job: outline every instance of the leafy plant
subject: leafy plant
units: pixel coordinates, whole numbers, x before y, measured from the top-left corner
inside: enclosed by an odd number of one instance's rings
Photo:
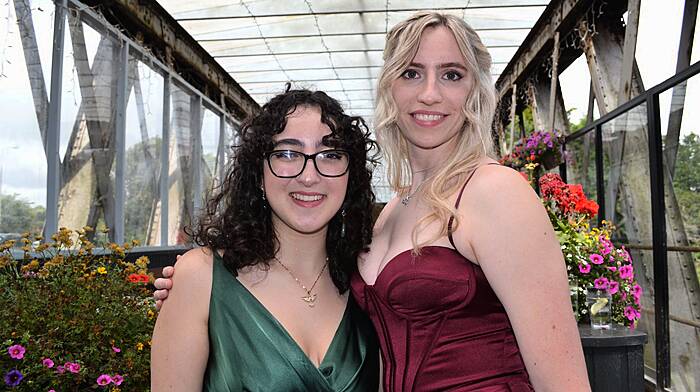
[[[87,227],[74,233],[64,227],[52,237],[53,242],[32,245],[32,241],[42,241],[41,237],[31,238],[28,232],[20,239],[23,258],[15,260],[9,250],[15,245],[10,241],[0,245],[0,306],[3,310],[3,316],[0,320],[0,370],[4,381],[1,385],[19,391],[50,391],[118,390],[141,391],[149,389],[149,347],[155,316],[151,292],[146,285],[154,278],[147,270],[148,259],[143,257],[130,264],[124,260],[125,252],[135,244],[105,244],[105,251],[98,251],[86,235],[93,229]]]

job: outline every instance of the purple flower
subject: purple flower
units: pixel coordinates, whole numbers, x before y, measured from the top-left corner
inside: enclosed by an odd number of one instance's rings
[[[591,270],[591,265],[589,264],[581,264],[578,266],[581,273],[586,274],[590,272]]]
[[[23,359],[26,349],[22,346],[17,344],[17,345],[10,346],[8,349],[8,352],[11,358],[19,360]]]
[[[119,375],[120,374],[115,374],[115,375],[111,377],[111,382],[116,385],[118,386],[121,385],[124,380],[123,376]]]
[[[633,277],[633,267],[630,265],[625,265],[620,267],[618,273],[619,271],[620,278],[625,279],[631,280]]]
[[[23,378],[23,376],[21,372],[16,369],[12,369],[12,370],[5,374],[4,379],[6,385],[10,387],[15,387],[19,385]]]
[[[589,256],[589,260],[594,264],[599,265],[604,263],[604,260],[602,256],[598,254],[593,254]]]
[[[603,277],[600,277],[594,280],[594,285],[596,289],[606,289],[608,288],[608,284],[609,282],[607,278]]]
[[[63,365],[59,365],[58,367],[57,365],[56,372],[60,374],[66,373],[65,372],[65,367]]]
[[[619,284],[617,281],[611,280],[608,283],[608,292],[612,295],[618,292],[619,290]]]
[[[44,360],[43,358],[42,365],[43,365],[48,368],[53,368],[54,364],[54,362],[49,358],[45,358]]]
[[[96,381],[99,386],[105,386],[109,384],[112,380],[110,376],[106,374],[103,374],[99,376]]]

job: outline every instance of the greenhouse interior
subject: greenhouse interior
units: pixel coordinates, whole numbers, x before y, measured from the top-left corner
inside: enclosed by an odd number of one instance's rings
[[[290,87],[325,91],[350,115],[363,117],[372,133],[387,34],[394,26],[419,11],[435,11],[463,18],[476,32],[492,57],[491,74],[498,100],[491,131],[498,161],[522,173],[546,205],[566,262],[573,310],[578,324],[592,390],[700,391],[700,82],[698,0],[428,0],[424,1],[296,0],[156,0],[4,0],[0,7],[0,262],[0,344],[0,369],[6,385],[23,390],[45,390],[54,375],[62,390],[80,390],[91,385],[118,390],[149,390],[149,346],[157,311],[149,309],[132,318],[114,313],[111,318],[133,320],[131,327],[111,331],[105,315],[92,316],[89,297],[107,295],[143,298],[130,312],[152,305],[153,279],[194,245],[190,230],[224,178],[236,154],[240,128],[273,97]],[[26,299],[19,299],[13,279],[50,280],[57,263],[75,260],[84,269],[65,292],[55,284],[25,286]],[[105,353],[63,356],[60,375],[37,367],[75,339],[92,348],[107,329],[121,337],[107,340]],[[588,286],[605,287],[612,302],[612,328],[583,328],[594,321]],[[376,215],[396,194],[382,155],[371,173]],[[70,324],[73,332],[49,348],[38,343],[46,341],[39,317]],[[127,274],[128,291],[85,283],[114,271]],[[620,255],[619,271],[596,272],[598,255]],[[572,211],[557,210],[559,191],[576,200]],[[58,302],[63,315],[57,318],[48,309]]]

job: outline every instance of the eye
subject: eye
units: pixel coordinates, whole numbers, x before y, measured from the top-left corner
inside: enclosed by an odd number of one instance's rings
[[[330,151],[325,151],[319,154],[321,158],[331,160],[342,160],[347,159],[348,154],[342,151],[332,150]]]
[[[444,79],[451,81],[457,81],[462,79],[463,75],[460,73],[456,71],[451,70],[446,72],[443,76]]]
[[[414,69],[408,69],[402,73],[401,77],[405,79],[415,79],[419,77],[419,76],[418,72]]]
[[[284,160],[289,161],[297,159],[299,159],[301,155],[300,153],[295,151],[289,150],[279,150],[277,151],[273,151],[270,155],[271,158],[277,160]]]

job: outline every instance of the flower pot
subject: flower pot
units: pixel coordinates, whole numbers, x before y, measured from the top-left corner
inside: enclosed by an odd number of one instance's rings
[[[554,150],[546,150],[541,156],[540,161],[542,165],[546,170],[550,170],[558,166],[561,162],[561,154]]]

